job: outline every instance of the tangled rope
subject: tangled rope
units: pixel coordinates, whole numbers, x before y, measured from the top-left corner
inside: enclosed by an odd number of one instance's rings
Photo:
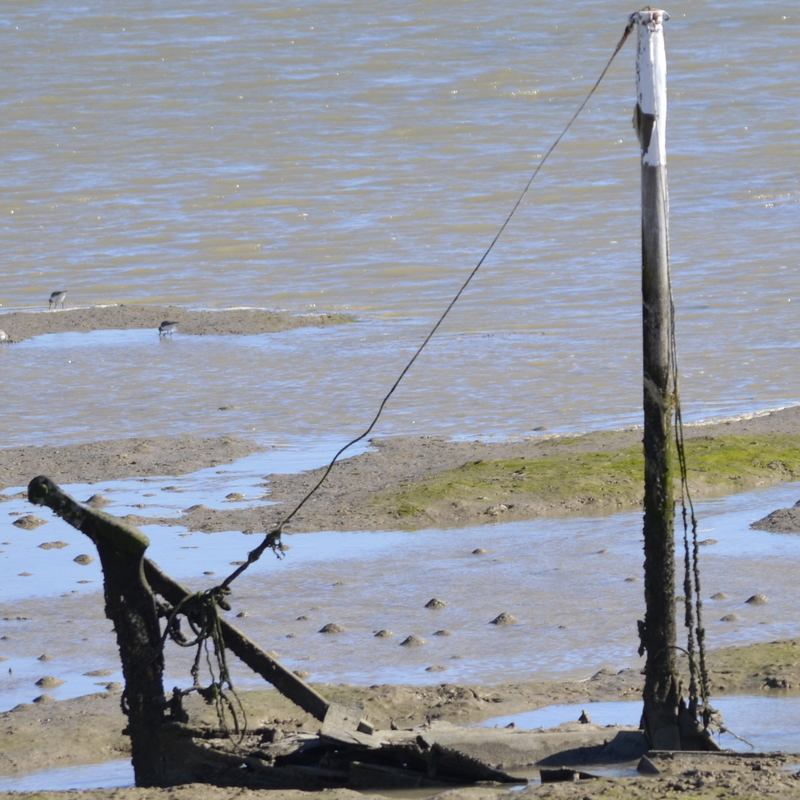
[[[167,621],[162,638],[162,651],[167,638],[184,648],[197,648],[191,671],[193,685],[188,690],[175,690],[177,698],[196,692],[210,705],[214,705],[220,727],[231,741],[235,735],[240,743],[246,732],[247,717],[239,697],[234,688],[227,665],[226,652],[218,609],[231,610],[226,598],[231,590],[217,588],[188,596],[168,612]],[[200,681],[201,664],[204,660],[211,679],[209,685],[203,686]],[[187,638],[180,629],[180,615],[185,618],[192,632],[192,638]],[[229,716],[233,725],[227,724]]]

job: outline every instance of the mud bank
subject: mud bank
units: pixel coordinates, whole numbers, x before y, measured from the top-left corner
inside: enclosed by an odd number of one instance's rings
[[[305,327],[322,327],[355,321],[351,315],[326,313],[302,315],[256,308],[241,308],[218,310],[192,310],[177,306],[118,304],[120,305],[80,307],[38,312],[12,312],[0,315],[0,326],[6,333],[11,344],[39,335],[72,332],[89,332],[99,330],[124,330],[152,328],[155,336],[162,321],[177,321],[180,335],[251,335],[289,330]]]
[[[545,517],[605,514],[638,508],[641,502],[641,430],[631,429],[572,436],[542,436],[506,442],[455,442],[429,437],[375,438],[368,452],[338,462],[322,486],[285,529],[289,532],[442,528]],[[152,475],[176,475],[229,462],[262,448],[242,438],[182,436],[140,439],[110,440],[60,447],[14,447],[0,450],[0,487],[23,486],[40,473],[63,484]],[[725,495],[800,479],[800,406],[753,417],[685,427],[690,487],[695,498]],[[265,476],[263,499],[274,504],[234,509],[211,509],[199,504],[176,519],[148,516],[146,511],[127,517],[132,524],[183,525],[194,531],[211,532],[234,530],[257,532],[272,529],[319,480],[324,468],[298,474]]]

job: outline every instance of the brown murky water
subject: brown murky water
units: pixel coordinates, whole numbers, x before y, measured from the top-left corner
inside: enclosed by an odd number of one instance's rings
[[[46,337],[0,350],[0,380],[4,388],[2,445],[164,432],[248,433],[270,442],[349,436],[358,429],[497,230],[531,172],[599,74],[633,6],[582,0],[566,14],[549,3],[512,0],[499,6],[478,2],[306,2],[296,7],[199,0],[183,11],[136,0],[122,8],[104,0],[88,8],[47,1],[9,5],[2,22],[3,166],[0,197],[3,267],[2,308],[44,309],[51,290],[68,289],[67,304],[167,302],[199,307],[347,308],[362,321],[347,328],[220,340],[158,342],[153,332]],[[639,421],[639,149],[630,126],[634,88],[634,48],[627,45],[586,110],[550,161],[478,278],[387,410],[380,432],[433,432],[455,437],[523,434],[535,428],[575,430]],[[784,405],[800,399],[797,303],[798,157],[798,19],[782,5],[738,1],[673,7],[668,24],[672,249],[686,415],[690,420]]]

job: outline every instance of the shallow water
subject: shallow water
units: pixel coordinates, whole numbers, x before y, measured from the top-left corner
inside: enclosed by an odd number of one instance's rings
[[[600,73],[633,9],[628,3],[578,0],[567,17],[542,0],[510,0],[499,7],[473,0],[421,3],[310,0],[295,8],[197,0],[188,13],[159,9],[144,0],[119,5],[101,0],[88,9],[45,0],[34,7],[12,3],[1,23],[6,39],[0,58],[5,163],[0,204],[3,264],[2,308],[43,309],[52,289],[68,289],[67,304],[167,302],[196,307],[259,305],[296,311],[349,308],[361,322],[341,329],[245,337],[180,337],[160,343],[154,333],[66,335],[0,348],[0,383],[16,390],[4,395],[2,445],[174,433],[247,433],[271,444],[359,432],[412,351],[493,237],[534,168]],[[574,431],[640,421],[639,222],[639,150],[630,124],[634,94],[634,47],[629,43],[537,182],[474,283],[392,402],[378,432],[519,436],[537,427]],[[686,419],[736,414],[800,402],[797,301],[798,142],[792,131],[799,107],[797,43],[800,17],[764,0],[676,6],[666,27],[670,100],[671,241]]]

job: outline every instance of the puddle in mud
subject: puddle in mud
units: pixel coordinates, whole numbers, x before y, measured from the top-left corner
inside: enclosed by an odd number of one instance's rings
[[[800,698],[731,697],[713,698],[713,706],[722,712],[725,724],[738,735],[748,740],[757,752],[800,752]],[[133,770],[128,759],[118,759],[104,763],[44,771],[16,777],[0,777],[0,791],[33,791],[127,787],[134,786]],[[593,723],[604,725],[620,725],[637,726],[642,706],[640,702],[603,702],[578,705],[555,705],[527,712],[490,719],[478,724],[485,727],[504,727],[511,723],[520,729],[530,730],[550,728],[569,721],[576,721],[584,709],[589,714]],[[595,775],[609,777],[632,777],[637,774],[635,761],[621,764],[590,765],[585,769]],[[717,739],[722,748],[744,752],[752,749],[731,735],[721,734]],[[402,798],[430,796],[430,789],[423,792],[404,791],[382,792],[388,796]],[[532,783],[538,783],[538,769],[513,773],[523,775]],[[503,786],[503,792],[509,791],[509,787]]]
[[[74,789],[79,790],[106,788],[122,788],[135,786],[132,764],[128,759],[117,759],[104,763],[49,770],[20,776],[0,776],[0,792],[8,792],[53,791]]]
[[[638,667],[636,625],[643,612],[641,573],[641,513],[596,518],[548,519],[458,529],[409,532],[327,532],[287,536],[288,556],[280,561],[268,555],[236,583],[230,620],[292,670],[306,670],[316,682],[378,683],[499,682],[554,677],[587,677],[601,668]],[[11,576],[0,589],[0,674],[0,711],[43,694],[36,681],[51,674],[66,682],[49,692],[57,700],[103,689],[107,683],[120,680],[115,642],[102,608],[102,578],[97,560],[86,567],[72,562],[77,553],[94,553],[88,540],[44,510],[48,524],[33,531],[12,530],[13,541],[0,556],[3,573]],[[697,504],[702,538],[717,542],[701,548],[707,641],[713,647],[797,636],[796,574],[800,565],[800,538],[749,530],[749,524],[775,508],[794,504],[800,489],[795,485],[783,486]],[[68,489],[83,501],[97,491],[112,497],[111,513],[124,513],[134,501],[167,503],[220,502],[234,489],[251,498],[267,473],[287,469],[271,460],[282,454],[262,453],[225,468],[159,481],[122,481]],[[213,534],[190,533],[181,527],[145,526],[154,560],[192,589],[209,588],[261,539],[236,532]],[[188,652],[168,651],[167,684],[184,684],[188,679]],[[244,689],[264,685],[239,662],[232,663],[234,681]],[[517,624],[501,627],[490,622],[504,611],[516,617]],[[68,547],[44,551],[37,544],[58,539],[70,543]],[[745,600],[759,591],[770,598],[766,605],[747,605]],[[32,510],[23,500],[0,504],[0,510]],[[333,621],[346,629],[340,634],[321,634],[319,629]],[[420,647],[400,646],[411,634],[423,639]],[[424,607],[434,597],[446,603],[439,610]],[[161,491],[166,484],[187,490],[183,493]],[[110,669],[102,679],[84,673]],[[726,592],[727,600],[709,600],[716,592]],[[375,637],[379,630],[392,631],[392,637]],[[731,613],[740,620],[722,622]]]
[[[736,735],[720,733],[715,738],[723,749],[740,751],[800,753],[800,697],[784,697],[729,696],[712,698],[711,705],[722,713],[725,726]],[[504,727],[512,723],[518,728],[528,730],[551,728],[563,723],[577,721],[584,710],[595,724],[605,725],[638,726],[642,711],[642,702],[600,702],[574,705],[552,705],[533,711],[489,719],[479,724],[485,727]],[[753,747],[740,740],[736,736],[746,739]]]

